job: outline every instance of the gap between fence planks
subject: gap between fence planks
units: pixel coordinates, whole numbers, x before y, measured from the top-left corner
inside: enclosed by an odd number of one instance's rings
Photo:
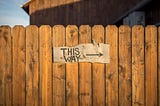
[[[66,27],[59,25],[52,27],[46,25],[39,28],[36,26],[32,25],[25,28],[22,26],[16,26],[12,29],[7,26],[1,26],[0,29],[0,105],[5,106],[15,106],[19,105],[24,106],[39,106],[52,105],[56,106],[73,105],[78,105],[82,106],[89,105],[105,105],[109,106],[116,105],[129,106],[131,105],[136,106],[143,105],[149,106],[153,105],[158,106],[160,99],[160,29],[153,26],[141,27],[143,26],[134,26],[132,29],[127,26],[121,26],[120,28],[110,25],[105,28],[100,25],[96,25],[92,28],[87,25],[83,25],[78,28],[74,25],[70,25]],[[110,44],[110,58],[111,60],[109,64],[89,63],[74,63],[66,64],[52,63],[52,47],[63,46],[65,45],[72,46],[82,43],[91,43],[92,39],[98,42],[106,43]]]

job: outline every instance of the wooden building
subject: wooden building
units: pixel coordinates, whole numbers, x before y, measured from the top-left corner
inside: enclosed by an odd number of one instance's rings
[[[149,16],[153,14],[151,10],[156,10],[151,8],[155,8],[154,6],[150,6],[149,11],[150,9],[150,13],[147,9],[148,9],[148,4],[153,4],[152,2],[158,1],[156,0],[29,0],[29,1],[25,3],[22,7],[30,16],[30,24],[33,25],[38,25],[38,26],[46,24],[52,26],[58,24],[64,25],[73,24],[78,25],[87,24],[93,26],[91,25],[99,24],[103,25],[112,24],[121,25],[123,21],[124,18],[129,14],[135,11],[141,11],[145,10],[145,12],[147,12],[146,16],[149,21],[145,21],[149,24],[154,24],[158,22],[151,22],[153,21],[148,19],[151,17]],[[159,6],[157,10],[159,13]],[[158,16],[159,17],[155,19],[157,19],[160,17]]]

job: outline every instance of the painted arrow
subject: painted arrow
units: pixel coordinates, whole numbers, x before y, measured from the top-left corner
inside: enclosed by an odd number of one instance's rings
[[[97,54],[86,54],[86,56],[99,56],[100,57],[104,55],[101,53]]]

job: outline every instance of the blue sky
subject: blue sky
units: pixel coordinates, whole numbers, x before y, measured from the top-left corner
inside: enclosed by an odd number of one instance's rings
[[[21,25],[25,26],[29,25],[29,17],[27,13],[20,7],[23,3],[27,1],[28,0],[0,0],[0,25],[10,25],[12,27],[15,25]]]

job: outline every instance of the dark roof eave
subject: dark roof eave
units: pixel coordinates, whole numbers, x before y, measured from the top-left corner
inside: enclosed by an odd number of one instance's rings
[[[22,7],[21,7],[29,16],[29,4],[28,6]]]
[[[28,0],[28,1],[21,5],[21,7],[28,15],[29,13],[29,4],[32,3],[30,2],[34,0]]]

